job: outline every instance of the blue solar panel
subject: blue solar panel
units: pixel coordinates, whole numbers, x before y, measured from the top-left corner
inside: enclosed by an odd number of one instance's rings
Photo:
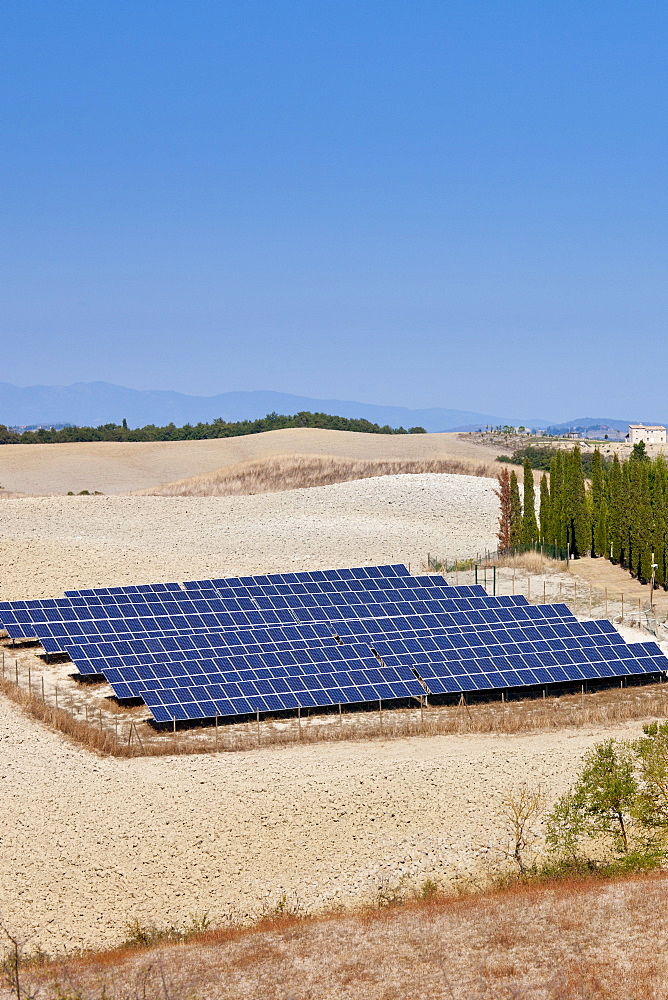
[[[103,673],[119,698],[142,697],[160,721],[334,704],[472,691],[657,673],[668,670],[668,662],[654,642],[628,646],[609,622],[578,622],[565,605],[531,606],[522,596],[489,597],[481,587],[450,587],[438,576],[411,577],[405,567],[382,566],[193,581],[184,584],[160,584],[72,591],[60,599],[0,603],[0,621],[14,637],[38,636],[48,653],[66,649],[82,673]]]

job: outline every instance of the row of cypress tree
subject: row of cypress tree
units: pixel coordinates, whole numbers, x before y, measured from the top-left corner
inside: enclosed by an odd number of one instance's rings
[[[668,467],[662,456],[650,460],[643,445],[636,445],[629,459],[620,461],[616,454],[611,462],[604,462],[598,448],[593,453],[591,480],[585,479],[580,449],[576,446],[570,451],[556,450],[551,460],[549,478],[544,472],[540,481],[539,514],[536,519],[536,502],[532,470],[528,458],[524,463],[524,504],[521,498],[516,473],[505,474],[506,488],[507,525],[504,539],[499,532],[502,547],[531,548],[539,544],[567,550],[574,559],[587,554],[604,557],[625,568],[644,583],[650,580],[654,563],[656,584],[668,590]],[[503,521],[504,514],[503,483],[500,476]]]

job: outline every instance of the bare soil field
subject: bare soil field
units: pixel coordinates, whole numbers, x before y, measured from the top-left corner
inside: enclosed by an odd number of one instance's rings
[[[201,441],[112,443],[107,442],[31,445],[5,445],[0,448],[0,494],[58,495],[85,490],[107,494],[120,494],[153,488],[179,480],[211,474],[224,469],[283,457],[316,456],[366,461],[412,461],[450,459],[476,463],[495,462],[497,449],[470,441],[469,436],[452,433],[407,435],[368,434],[342,431],[295,428],[239,437]]]
[[[311,912],[377,902],[380,894],[419,888],[428,878],[444,887],[485,881],[498,867],[497,847],[505,840],[502,798],[523,782],[541,786],[550,801],[563,792],[578,770],[583,753],[605,735],[639,733],[639,724],[518,736],[447,736],[353,743],[334,743],[203,756],[120,759],[83,752],[3,699],[0,703],[0,784],[4,801],[0,816],[0,911],[6,924],[49,951],[116,944],[126,938],[128,923],[184,926],[192,915],[208,914],[214,923],[253,920],[282,906]]]
[[[466,476],[427,474],[383,477],[303,490],[234,497],[65,497],[6,499],[0,506],[0,598],[13,599],[53,596],[75,587],[113,585],[390,562],[405,562],[421,570],[429,551],[444,551],[463,558],[496,545],[497,504],[494,480]]]
[[[268,919],[260,929],[243,933],[230,930],[206,934],[184,945],[104,953],[28,969],[25,982],[50,1000],[70,996],[94,1000],[114,1000],[134,995],[156,1000],[172,997],[213,997],[229,1000],[440,1000],[664,1000],[668,992],[668,959],[664,948],[668,927],[665,875],[606,882],[567,882],[502,890],[481,895],[429,900],[320,920]]]

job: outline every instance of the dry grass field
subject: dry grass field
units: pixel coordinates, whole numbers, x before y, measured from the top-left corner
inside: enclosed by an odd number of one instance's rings
[[[447,898],[440,897],[366,910],[357,914],[316,920],[277,916],[266,918],[257,929],[245,932],[228,928],[206,933],[184,944],[124,949],[25,968],[25,984],[48,1000],[76,997],[80,1000],[150,1000],[216,998],[231,1000],[502,1000],[664,1000],[668,992],[666,881],[664,874],[609,882],[564,882]]]
[[[294,460],[302,456],[312,463],[316,458],[343,459],[355,462],[388,462],[411,463],[451,461],[473,467],[493,463],[498,449],[471,441],[468,436],[451,433],[415,435],[387,435],[301,428],[295,428],[239,437],[201,441],[115,443],[107,442],[46,445],[6,445],[0,448],[0,494],[58,495],[85,490],[112,495],[148,490],[193,477],[235,478],[232,468],[243,477],[249,462],[257,467],[278,460]],[[275,466],[271,477],[273,489],[277,488]],[[302,481],[297,485],[312,485]]]
[[[472,459],[460,458],[419,459],[405,460],[353,459],[338,457],[300,455],[282,457],[232,466],[209,474],[187,478],[141,491],[143,495],[177,496],[215,496],[248,495],[304,488],[310,488],[384,476],[426,474],[449,474],[485,477],[494,477],[495,468],[492,464],[476,462]]]

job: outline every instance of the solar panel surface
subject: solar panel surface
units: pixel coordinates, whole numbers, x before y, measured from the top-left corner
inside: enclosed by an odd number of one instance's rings
[[[142,698],[159,722],[333,705],[459,693],[666,672],[668,661],[655,643],[627,644],[609,622],[579,622],[564,604],[531,606],[523,596],[489,597],[481,586],[452,587],[437,575],[412,577],[403,565],[342,569],[68,591],[62,599],[0,603],[0,622],[14,638],[37,636],[47,652],[67,651],[82,674],[103,674],[119,698]]]

